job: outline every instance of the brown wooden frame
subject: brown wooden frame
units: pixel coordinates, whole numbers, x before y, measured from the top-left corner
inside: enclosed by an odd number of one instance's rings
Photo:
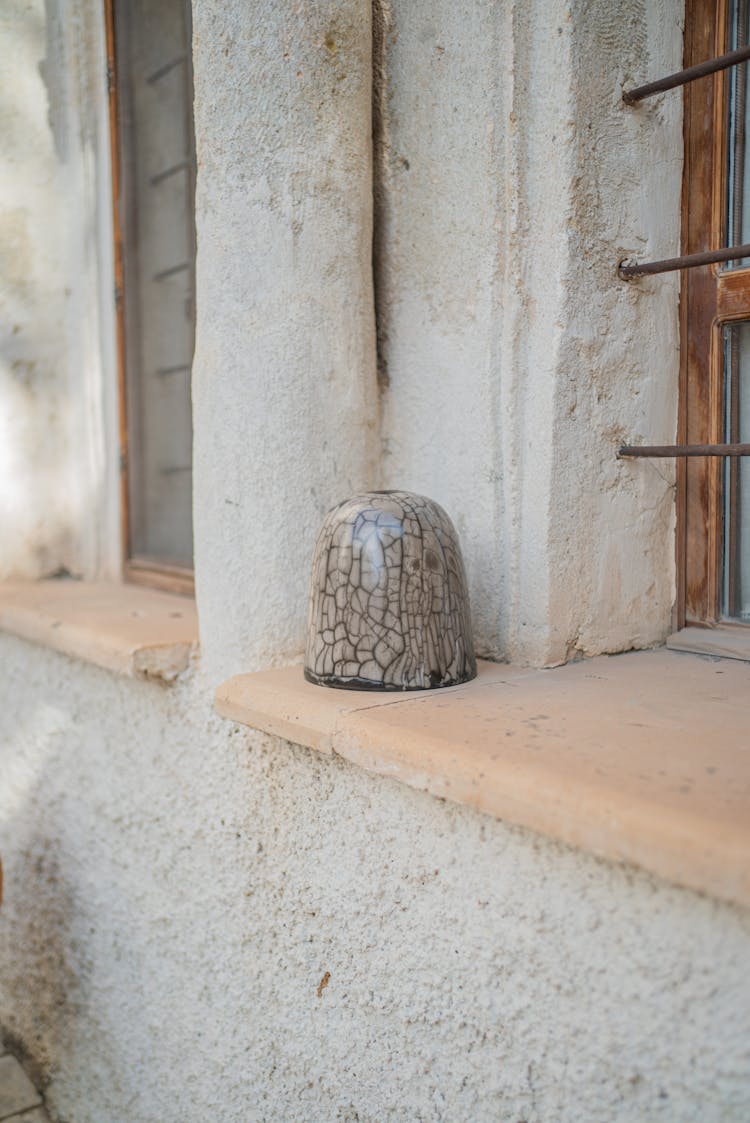
[[[725,438],[722,328],[727,323],[750,319],[750,269],[723,269],[715,266],[683,271],[680,308],[682,348],[680,379],[680,403],[677,440],[679,444],[721,443]],[[726,158],[729,73],[725,71],[692,82],[685,87],[684,116],[685,161],[682,208],[682,253],[698,253],[726,244]],[[676,626],[717,623],[721,615],[722,530],[722,459],[681,459],[677,460],[677,544],[678,586]],[[687,0],[684,66],[690,66],[726,52],[729,32],[729,0]]]
[[[124,253],[122,213],[122,179],[119,146],[114,0],[103,0],[104,5],[112,192],[112,205],[114,240],[114,296],[116,312],[116,339],[118,370],[118,399],[119,413],[118,426],[120,481],[121,529],[123,578],[127,581],[186,595],[194,595],[194,571],[185,567],[158,562],[150,558],[139,558],[132,555],[130,528],[128,481],[129,465],[129,450],[127,416],[127,403],[125,301],[123,258]]]

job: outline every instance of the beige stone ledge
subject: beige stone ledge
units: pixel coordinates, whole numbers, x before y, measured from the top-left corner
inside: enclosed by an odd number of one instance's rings
[[[528,828],[610,860],[629,862],[674,883],[750,907],[750,665],[659,650],[589,660],[553,670],[533,671],[483,663],[476,681],[453,689],[402,695],[341,691],[308,684],[299,666],[237,676],[218,688],[215,707],[224,716],[322,752],[334,752],[364,768]]]
[[[666,646],[672,650],[697,653],[741,660],[750,662],[750,626],[727,624],[714,627],[688,626],[668,637]]]
[[[187,666],[198,639],[197,614],[191,599],[139,586],[113,583],[93,583],[71,580],[46,580],[35,582],[9,582],[0,584],[0,630],[123,674],[171,683]]]

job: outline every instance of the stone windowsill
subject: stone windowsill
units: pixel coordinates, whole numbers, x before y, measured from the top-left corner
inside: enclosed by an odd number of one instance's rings
[[[0,630],[123,674],[171,684],[187,667],[198,640],[197,614],[191,599],[135,585],[54,579],[35,582],[7,582],[0,585]]]
[[[711,627],[688,626],[668,637],[666,646],[672,650],[750,661],[750,626],[729,623]]]
[[[662,649],[594,659],[550,670],[535,671],[484,663],[475,682],[447,690],[401,695],[334,690],[307,684],[298,666],[233,677],[217,690],[216,707],[221,715],[324,753],[335,753],[367,769],[541,833],[610,860],[629,862],[674,883],[750,907],[750,664],[683,654]]]

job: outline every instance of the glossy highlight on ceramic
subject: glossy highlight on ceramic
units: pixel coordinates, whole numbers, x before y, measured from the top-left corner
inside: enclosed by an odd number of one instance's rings
[[[476,674],[465,573],[456,532],[446,512],[429,498],[402,491],[368,492],[343,501],[327,515],[316,544],[310,587],[305,677],[314,683],[338,688],[401,691],[447,687],[471,680]]]

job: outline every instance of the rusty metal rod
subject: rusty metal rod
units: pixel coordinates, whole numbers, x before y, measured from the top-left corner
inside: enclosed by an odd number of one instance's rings
[[[639,276],[656,274],[715,263],[742,259],[750,256],[750,243],[739,246],[703,252],[667,259],[630,265],[626,265],[622,263],[618,266],[618,273],[624,280]]]
[[[632,106],[643,99],[664,91],[683,85],[694,80],[741,63],[750,59],[750,45],[748,45],[674,73],[656,81],[628,90],[623,91],[622,97],[625,104]]]
[[[653,458],[688,457],[727,457],[750,456],[750,444],[744,443],[733,443],[729,444],[674,445],[654,446],[621,446],[617,454],[618,458],[634,458],[638,457]]]

